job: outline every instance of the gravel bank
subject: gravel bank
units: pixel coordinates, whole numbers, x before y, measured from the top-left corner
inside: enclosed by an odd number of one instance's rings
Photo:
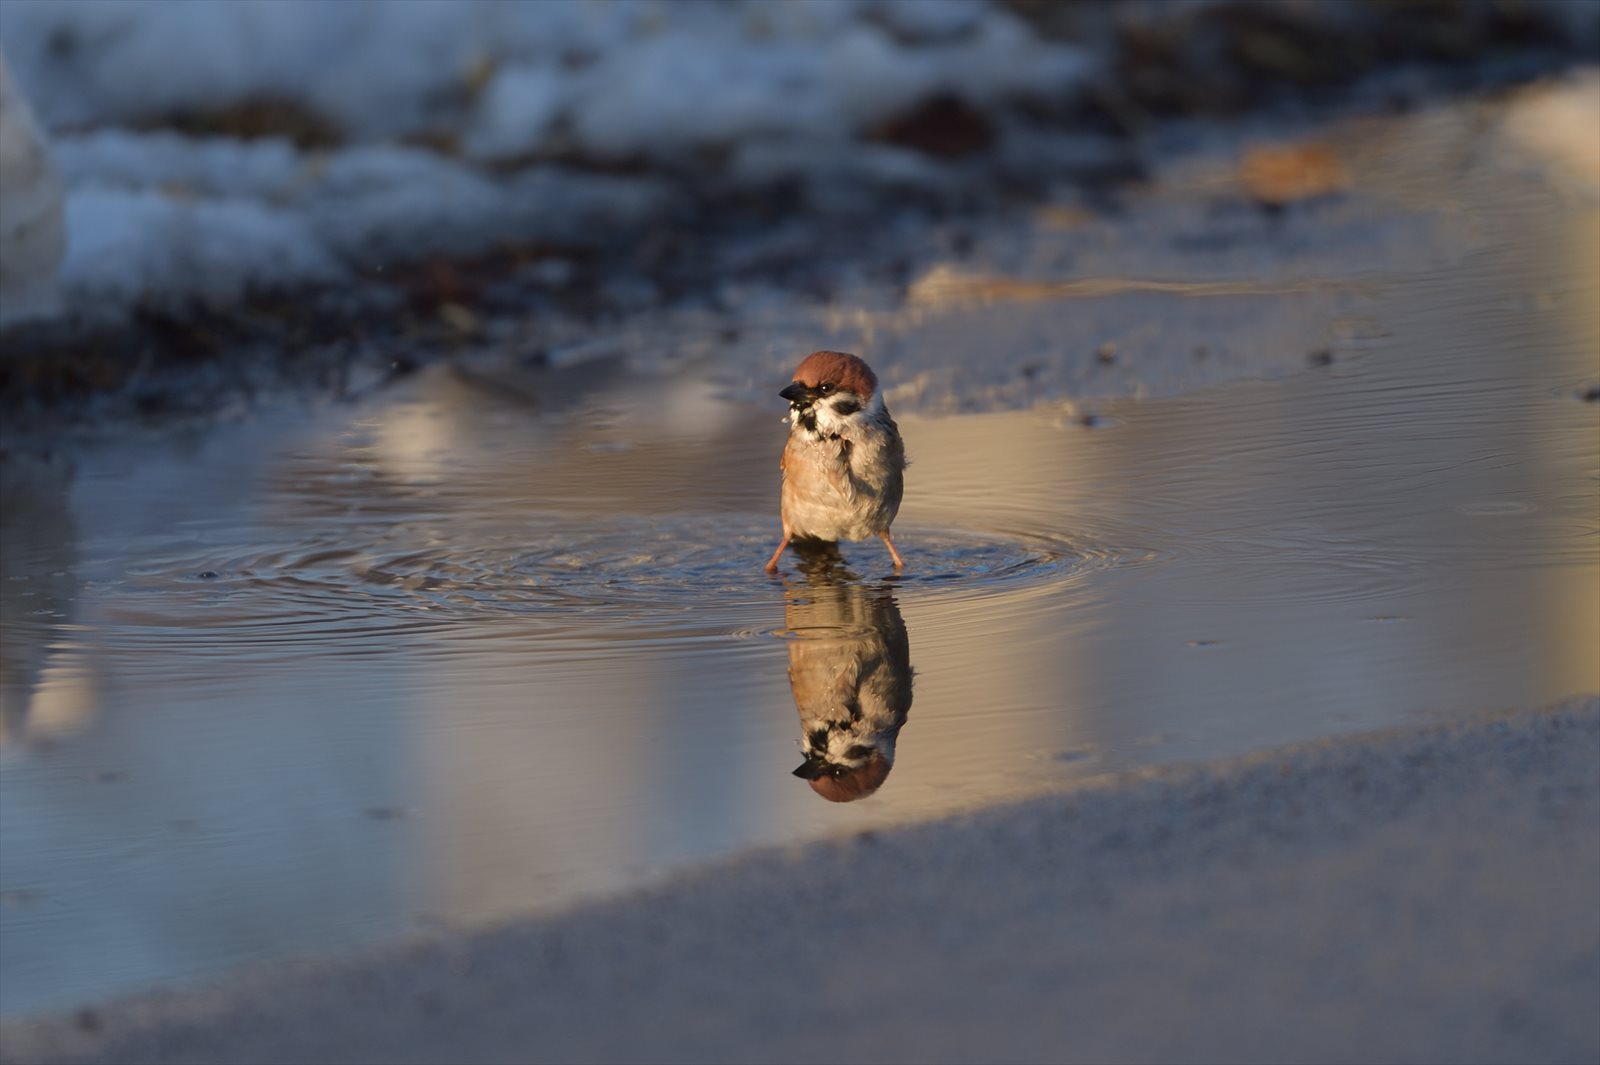
[[[742,858],[633,896],[495,930],[382,952],[352,962],[257,974],[211,992],[160,995],[76,1015],[0,1027],[0,1057],[9,1062],[990,1060],[995,1061],[1595,1061],[1600,1043],[1600,698],[1541,711],[1500,714],[1461,725],[1322,742],[1215,765],[1155,771],[940,822]]]

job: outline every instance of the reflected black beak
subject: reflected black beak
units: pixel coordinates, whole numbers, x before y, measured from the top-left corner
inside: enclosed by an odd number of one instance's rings
[[[824,759],[813,754],[807,756],[805,761],[792,772],[794,776],[807,780],[815,780],[830,775],[831,770],[828,764]]]
[[[800,381],[795,381],[780,391],[779,395],[792,403],[808,403],[815,400],[818,394],[816,390],[803,385]]]

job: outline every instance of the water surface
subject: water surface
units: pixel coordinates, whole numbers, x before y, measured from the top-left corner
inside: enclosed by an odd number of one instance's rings
[[[879,545],[848,545],[837,565],[760,570],[774,542],[781,399],[762,406],[729,393],[714,365],[663,366],[655,374],[442,367],[358,402],[262,413],[226,428],[56,457],[12,456],[4,462],[3,715],[0,719],[0,1010],[13,1015],[454,926],[476,926],[640,882],[715,855],[950,811],[1131,768],[1246,752],[1273,744],[1550,700],[1600,687],[1600,409],[1574,394],[1597,370],[1600,224],[1593,206],[1497,195],[1452,259],[1371,278],[1363,320],[1321,367],[1164,399],[994,413],[900,418],[913,464],[896,537],[911,565],[897,576]],[[825,803],[793,771],[802,754],[803,683],[871,663],[894,683],[913,670],[911,705],[883,709],[894,765],[875,792],[855,803]],[[1042,284],[1025,292],[1035,314],[1069,316],[1115,293]],[[1231,298],[1151,289],[1145,299]]]

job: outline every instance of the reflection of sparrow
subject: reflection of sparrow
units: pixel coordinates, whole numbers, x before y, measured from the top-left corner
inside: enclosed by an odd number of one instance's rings
[[[794,771],[825,799],[842,803],[870,795],[882,785],[892,765],[898,733],[906,720],[913,697],[907,628],[889,588],[863,586],[839,566],[836,553],[832,559],[804,561],[807,585],[792,586],[784,614],[790,636],[788,677],[802,725],[805,761]]]
[[[796,369],[793,382],[779,393],[790,402],[790,434],[780,464],[783,474],[781,497],[782,541],[765,567],[773,573],[785,548],[794,540],[860,540],[873,535],[883,539],[898,571],[904,564],[890,537],[890,528],[902,499],[905,456],[899,430],[885,407],[874,372],[859,357],[841,352],[818,351],[805,358]]]

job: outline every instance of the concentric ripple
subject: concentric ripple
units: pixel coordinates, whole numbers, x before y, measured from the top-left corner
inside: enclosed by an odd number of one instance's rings
[[[125,571],[116,619],[169,641],[178,629],[227,629],[231,644],[359,644],[373,638],[428,629],[449,640],[449,622],[515,620],[520,630],[631,639],[684,640],[772,635],[780,627],[783,597],[812,580],[886,582],[904,602],[927,598],[988,598],[1011,587],[1076,580],[1115,561],[1111,552],[1090,544],[1031,534],[907,527],[897,538],[910,564],[898,575],[877,543],[843,544],[841,558],[824,579],[806,575],[795,556],[786,556],[776,576],[762,571],[773,544],[769,519],[739,514],[673,514],[642,517],[537,515],[512,523],[421,521],[394,516],[352,527],[320,528],[298,541],[233,551],[194,541],[154,545]]]

